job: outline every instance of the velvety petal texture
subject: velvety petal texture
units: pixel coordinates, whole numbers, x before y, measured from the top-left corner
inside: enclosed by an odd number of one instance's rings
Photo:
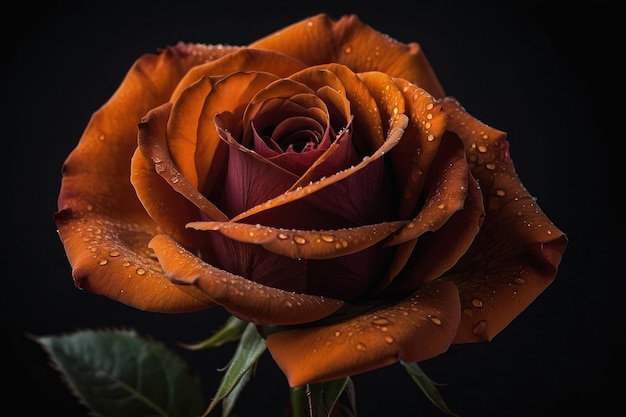
[[[255,324],[291,387],[346,377],[401,361],[418,362],[445,352],[451,344],[492,340],[554,280],[568,239],[543,213],[516,174],[505,133],[481,123],[444,91],[419,44],[399,42],[349,15],[335,19],[320,13],[244,46],[229,47],[182,43],[139,58],[111,99],[95,112],[78,144],[65,162],[55,221],[78,287],[146,311],[185,312],[220,307],[242,320]]]

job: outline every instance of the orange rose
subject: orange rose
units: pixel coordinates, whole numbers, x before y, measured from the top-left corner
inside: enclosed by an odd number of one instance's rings
[[[349,15],[335,21],[322,14],[280,30],[245,47],[181,44],[139,58],[113,97],[94,114],[74,152],[66,159],[55,220],[78,286],[146,311],[187,312],[222,306],[238,318],[257,324],[271,353],[292,386],[337,379],[399,362],[418,362],[445,352],[451,344],[491,340],[553,281],[568,239],[542,212],[515,173],[505,133],[485,125],[467,113],[455,99],[446,96],[418,43],[400,44]]]

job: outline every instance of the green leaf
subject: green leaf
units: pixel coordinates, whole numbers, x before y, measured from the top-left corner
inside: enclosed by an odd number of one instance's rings
[[[259,334],[254,323],[248,323],[242,335],[235,353],[229,364],[215,396],[203,416],[208,415],[217,405],[220,401],[229,396],[227,405],[230,409],[233,406],[237,396],[242,389],[242,385],[237,386],[240,383],[245,384],[249,378],[243,378],[257,363],[261,355],[267,348],[266,342]]]
[[[231,412],[241,392],[247,383],[251,378],[254,372],[254,368],[247,369],[242,377],[224,399],[222,402],[223,408],[222,413],[222,417],[227,417],[231,415]]]
[[[48,354],[54,367],[60,372],[64,381],[75,396],[98,416],[123,417],[151,416],[174,417],[191,417],[199,415],[204,407],[201,389],[197,380],[191,376],[185,363],[171,351],[153,341],[140,337],[133,331],[96,331],[88,330],[66,335],[33,337]]]
[[[312,384],[290,388],[292,411],[293,417],[328,417],[337,403],[342,393],[347,389],[351,400],[350,411],[352,415],[356,415],[356,407],[354,403],[354,387],[350,378],[346,377],[332,381]]]
[[[403,361],[399,361],[405,368],[411,377],[417,384],[430,401],[442,411],[447,414],[458,417],[458,415],[451,411],[445,403],[433,381],[429,379],[417,364],[418,363],[407,363]]]
[[[228,342],[234,341],[240,338],[248,323],[248,322],[241,320],[234,316],[230,316],[223,327],[218,330],[212,337],[196,344],[181,344],[181,346],[191,350],[197,350],[210,347],[216,347]]]

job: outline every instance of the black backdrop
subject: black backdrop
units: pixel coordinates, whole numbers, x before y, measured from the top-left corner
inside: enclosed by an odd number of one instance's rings
[[[617,57],[620,53],[616,2],[510,2],[506,7],[481,3],[470,8],[447,2],[425,4],[388,2],[366,6],[346,1],[275,2],[211,4],[207,2],[161,1],[144,2],[54,2],[34,7],[19,3],[14,14],[4,13],[2,63],[4,111],[2,159],[11,163],[2,178],[9,191],[4,198],[3,264],[1,331],[4,388],[0,392],[3,408],[18,407],[15,415],[46,415],[83,416],[87,413],[64,388],[58,374],[49,367],[44,353],[24,335],[57,334],[85,328],[131,327],[176,349],[176,341],[195,342],[207,336],[227,316],[219,310],[187,315],[164,315],[141,312],[76,288],[52,219],[60,183],[62,161],[76,144],[92,112],[110,97],[137,56],[180,41],[243,45],[308,16],[325,11],[335,17],[354,12],[373,27],[403,42],[420,41],[448,94],[457,97],[470,112],[491,126],[508,132],[512,156],[523,182],[549,217],[571,238],[555,282],[521,315],[490,343],[453,346],[445,354],[420,364],[432,379],[446,384],[440,389],[449,406],[464,417],[549,416],[575,411],[596,416],[618,403],[619,377],[623,376],[622,341],[624,326],[618,315],[624,270],[617,262],[622,219],[618,220],[617,199],[622,188],[618,157],[623,135],[619,135]],[[399,365],[355,377],[360,416],[443,416],[422,394]],[[235,411],[241,416],[280,416],[287,401],[287,383],[269,358],[265,356],[254,379],[247,387]],[[234,345],[203,352],[182,352],[204,379],[208,396],[216,392],[218,369],[226,364]]]

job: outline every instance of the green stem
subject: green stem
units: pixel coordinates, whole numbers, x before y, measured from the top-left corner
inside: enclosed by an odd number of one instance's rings
[[[297,387],[290,388],[290,400],[292,411],[292,417],[311,417],[311,412],[310,408],[309,399],[306,394],[307,386],[299,386]]]

